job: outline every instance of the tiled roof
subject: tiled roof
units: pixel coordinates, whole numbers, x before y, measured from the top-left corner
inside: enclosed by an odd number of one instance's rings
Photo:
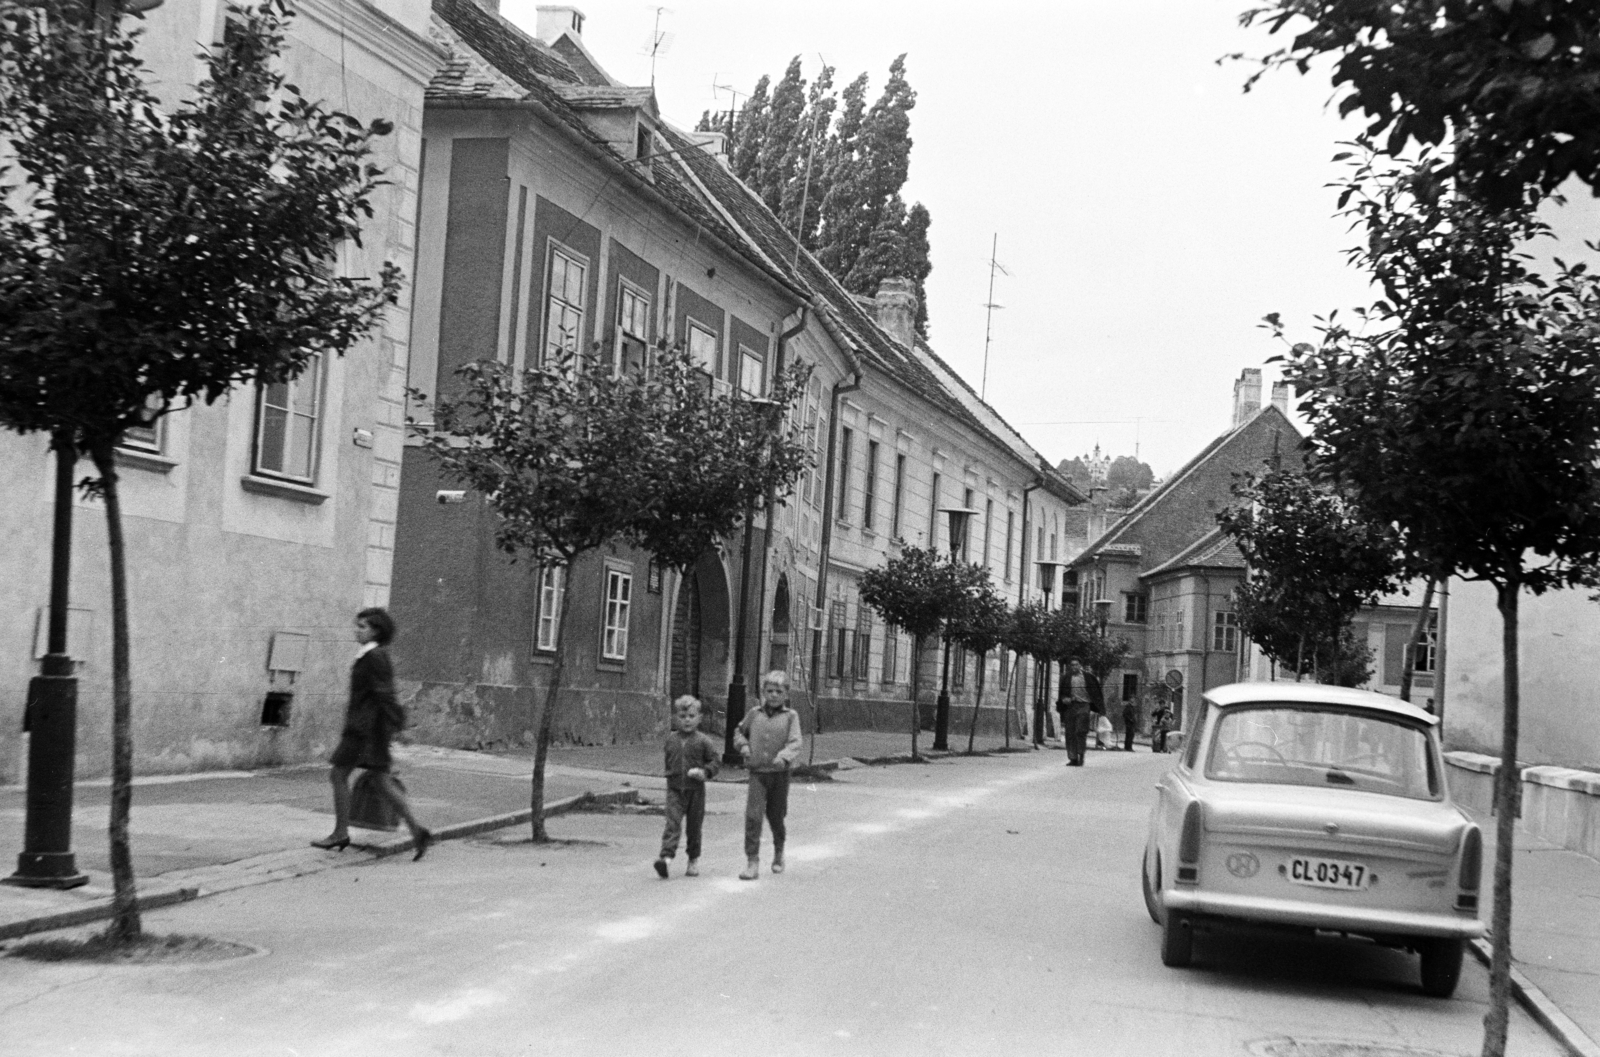
[[[1142,574],[1145,579],[1187,567],[1222,568],[1233,570],[1244,570],[1248,564],[1232,537],[1225,534],[1219,526],[1202,536],[1164,563]]]
[[[505,19],[487,11],[472,0],[432,0],[432,11],[445,21],[461,40],[499,72],[526,90],[531,90],[544,78],[554,82],[577,83],[580,77],[556,52]]]
[[[578,85],[557,83],[550,86],[559,96],[578,109],[645,109],[653,118],[659,114],[653,89],[647,87],[643,88],[612,86]]]

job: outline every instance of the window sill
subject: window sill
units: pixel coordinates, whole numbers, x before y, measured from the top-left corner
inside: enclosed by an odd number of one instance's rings
[[[177,461],[153,452],[118,447],[114,451],[114,459],[117,464],[160,474],[168,474],[176,467]]]
[[[265,495],[311,505],[320,505],[329,498],[329,494],[314,488],[293,482],[254,475],[247,475],[240,478],[240,484],[246,491],[261,495]]]

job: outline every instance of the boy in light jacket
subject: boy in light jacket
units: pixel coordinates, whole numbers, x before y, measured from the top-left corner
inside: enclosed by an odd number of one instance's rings
[[[771,871],[779,874],[784,870],[785,822],[791,770],[803,745],[799,714],[788,706],[789,693],[787,673],[775,669],[764,676],[761,683],[761,707],[746,714],[736,730],[734,743],[749,772],[745,821],[745,851],[748,864],[738,877],[743,880],[755,880],[759,874],[759,853],[763,819],[771,829],[774,849]]]

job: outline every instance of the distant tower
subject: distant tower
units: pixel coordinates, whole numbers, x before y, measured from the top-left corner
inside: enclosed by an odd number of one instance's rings
[[[1090,475],[1093,488],[1105,488],[1107,485],[1109,470],[1112,461],[1110,455],[1102,455],[1099,445],[1096,444],[1093,454],[1083,459]]]

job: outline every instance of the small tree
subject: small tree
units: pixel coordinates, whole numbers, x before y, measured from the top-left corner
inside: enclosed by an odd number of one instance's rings
[[[960,612],[968,601],[972,567],[938,555],[935,550],[908,546],[883,566],[869,571],[862,576],[859,587],[860,600],[876,611],[887,624],[895,625],[912,635],[913,642],[911,669],[911,752],[913,759],[920,759],[918,748],[920,676],[920,657],[927,638],[939,634],[950,618]]]
[[[1242,505],[1222,511],[1216,520],[1235,541],[1249,564],[1251,578],[1235,590],[1242,630],[1270,657],[1299,675],[1322,671],[1333,682],[1366,652],[1354,656],[1342,647],[1355,614],[1394,588],[1401,566],[1394,530],[1363,517],[1359,508],[1340,495],[1317,484],[1304,474],[1276,467],[1262,475],[1248,475],[1232,489]]]
[[[1492,923],[1491,1006],[1485,1020],[1484,1055],[1503,1055],[1508,1023],[1511,945],[1512,850],[1520,777],[1517,761],[1519,722],[1518,607],[1521,594],[1600,581],[1600,398],[1600,284],[1579,265],[1545,278],[1531,274],[1519,249],[1546,231],[1528,209],[1497,211],[1451,191],[1434,159],[1380,170],[1368,161],[1344,189],[1368,242],[1352,256],[1379,281],[1386,295],[1356,331],[1330,320],[1319,347],[1295,346],[1285,370],[1305,398],[1300,408],[1312,424],[1317,471],[1353,497],[1370,518],[1396,527],[1402,547],[1425,568],[1494,584],[1504,627],[1504,710],[1496,790],[1497,836]]]
[[[224,46],[201,57],[208,74],[183,103],[166,110],[147,85],[152,77],[136,54],[138,32],[126,33],[117,19],[94,23],[77,0],[0,0],[0,139],[8,143],[26,188],[0,181],[0,423],[21,433],[46,432],[59,453],[89,455],[99,476],[86,484],[106,502],[112,602],[112,788],[109,830],[115,913],[107,934],[124,943],[141,935],[128,834],[132,775],[130,643],[125,549],[114,451],[124,432],[198,401],[211,403],[244,385],[282,383],[299,375],[318,355],[342,355],[375,323],[401,287],[398,269],[387,264],[377,278],[340,279],[331,264],[343,243],[358,244],[381,173],[368,162],[372,140],[391,131],[385,120],[365,124],[306,100],[275,70],[289,16],[287,0],[268,0],[243,14]]]
[[[682,348],[663,351],[651,366],[616,374],[607,361],[568,355],[517,373],[504,364],[480,360],[457,369],[461,389],[437,403],[432,427],[418,427],[426,449],[446,476],[483,494],[497,515],[494,540],[507,555],[568,572],[581,556],[617,539],[654,551],[663,562],[682,568],[696,560],[717,536],[728,534],[760,495],[788,490],[803,467],[805,456],[789,435],[774,435],[775,418],[804,383],[804,370],[786,373],[775,390],[779,402],[762,404],[715,395]],[[554,658],[538,718],[531,798],[533,841],[548,841],[544,820],[544,774],[563,682],[567,619],[557,622]]]
[[[986,581],[982,588],[973,598],[962,614],[950,626],[949,637],[976,656],[976,696],[969,728],[968,753],[974,752],[975,735],[985,687],[987,655],[1004,641],[1009,626],[1011,611],[1003,600]]]
[[[1046,630],[1052,613],[1041,600],[1022,602],[1012,609],[1004,640],[1006,646],[1018,655],[1032,658],[1038,666],[1051,664],[1051,654]],[[1042,683],[1035,687],[1035,707],[1033,719],[1033,740],[1037,744],[1042,737],[1043,723],[1043,709],[1048,706],[1038,698],[1043,692]]]
[[[1124,638],[1108,636],[1096,625],[1080,635],[1079,651],[1076,658],[1078,669],[1082,673],[1090,699],[1096,711],[1105,714],[1106,708],[1104,690],[1105,681],[1111,673],[1123,665],[1131,650],[1131,646]]]

